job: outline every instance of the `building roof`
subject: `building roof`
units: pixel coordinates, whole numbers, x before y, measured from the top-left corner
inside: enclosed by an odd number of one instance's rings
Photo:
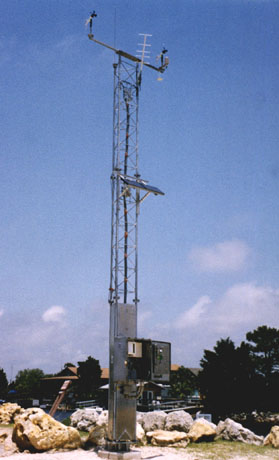
[[[65,376],[59,376],[47,377],[40,379],[43,380],[47,381],[54,380],[64,380],[62,381],[69,380],[77,380],[78,378],[78,376],[71,375],[67,376],[63,375]]]
[[[77,375],[78,373],[78,368],[76,367],[68,367],[68,368],[73,374]]]
[[[180,365],[176,364],[171,364],[171,371],[177,371],[180,367]]]
[[[102,369],[101,378],[104,379],[109,379],[109,368],[102,368],[101,371]]]
[[[187,369],[191,371],[195,376],[197,376],[201,370],[201,368],[195,368],[187,367]],[[182,365],[175,364],[171,364],[171,371],[175,372],[178,371],[181,366]]]

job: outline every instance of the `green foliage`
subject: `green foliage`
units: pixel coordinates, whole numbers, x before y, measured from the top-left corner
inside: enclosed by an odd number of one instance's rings
[[[205,350],[203,359],[201,361],[202,370],[198,376],[200,390],[207,410],[216,415],[223,415],[242,410],[252,410],[254,403],[254,394],[252,390],[255,377],[255,373],[250,349],[246,344],[242,343],[240,347],[236,348],[233,342],[228,338],[219,340],[214,348],[214,351]]]
[[[66,426],[71,426],[71,421],[70,417],[68,417],[62,420],[62,424],[64,424]]]
[[[101,383],[101,368],[98,360],[94,359],[93,357],[89,356],[86,361],[82,362],[78,362],[78,373],[79,379],[77,385],[77,389],[80,399],[95,399],[98,393],[98,389]]]
[[[250,345],[251,350],[253,353],[256,367],[258,372],[266,378],[269,379],[273,373],[279,370],[279,330],[274,328],[270,328],[266,326],[260,326],[255,331],[246,333],[246,338]]]
[[[171,373],[170,386],[171,384],[171,396],[180,399],[184,399],[188,396],[192,394],[197,388],[197,377],[188,369],[182,366],[176,371]]]
[[[249,342],[249,346],[253,355],[255,369],[258,376],[258,390],[259,398],[257,408],[264,410],[278,410],[279,408],[278,390],[279,384],[279,330],[274,328],[270,328],[266,326],[261,326],[252,332],[247,333],[246,338]]]
[[[1,399],[5,399],[7,394],[8,385],[8,381],[6,375],[6,374],[2,368],[0,368],[0,397]]]
[[[20,397],[25,398],[38,398],[40,395],[40,381],[44,376],[44,372],[40,369],[37,368],[33,369],[25,369],[18,372],[15,379],[14,385],[15,389]]]
[[[221,416],[235,412],[256,410],[279,410],[278,394],[279,378],[279,330],[265,326],[261,326],[245,335],[248,342],[243,342],[238,348],[229,338],[218,340],[213,351],[205,350],[201,363],[202,370],[199,375],[199,386],[207,410]]]

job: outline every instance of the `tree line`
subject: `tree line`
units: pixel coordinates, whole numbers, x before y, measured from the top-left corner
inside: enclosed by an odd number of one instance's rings
[[[205,411],[211,413],[216,417],[222,417],[242,412],[261,411],[279,411],[279,399],[278,395],[279,381],[279,329],[261,326],[253,331],[246,334],[246,340],[238,346],[229,338],[218,340],[213,350],[205,350],[200,362],[201,370],[196,377],[187,369],[182,367],[172,375],[171,387],[172,395],[181,399],[191,394],[194,389],[199,389],[203,406]]]
[[[279,329],[272,328],[265,326],[261,326],[253,331],[246,334],[246,340],[237,347],[229,337],[218,340],[212,350],[205,350],[200,363],[201,369],[197,377],[190,370],[182,366],[171,375],[171,394],[173,398],[184,399],[192,394],[195,390],[199,391],[205,411],[211,413],[216,417],[229,415],[233,413],[257,411],[274,411],[279,410],[279,399],[278,395],[279,381]],[[0,368],[0,399],[6,399],[10,391],[14,391],[20,398],[38,398],[40,393],[40,383],[42,378],[47,376],[39,369],[26,369],[18,372],[14,381],[9,384],[4,370]],[[101,369],[99,361],[89,356],[86,361],[78,362],[78,379],[71,390],[79,400],[94,399],[99,395],[98,390],[101,383]],[[74,366],[70,363],[66,363],[65,367]]]
[[[11,399],[15,398],[20,399],[39,399],[42,395],[42,389],[41,380],[44,378],[53,377],[63,375],[64,368],[72,367],[77,367],[71,363],[65,363],[64,367],[61,371],[56,374],[46,374],[39,368],[19,370],[13,382],[8,383],[7,377],[3,369],[0,368],[0,399]],[[78,362],[77,369],[78,380],[72,384],[71,391],[74,394],[75,398],[80,400],[93,399],[98,395],[98,389],[101,384],[101,373],[102,373],[99,361],[90,356],[86,360]]]

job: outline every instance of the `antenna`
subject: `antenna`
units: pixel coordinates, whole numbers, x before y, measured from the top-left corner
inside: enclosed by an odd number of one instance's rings
[[[138,125],[139,91],[141,84],[143,67],[147,67],[161,74],[167,69],[166,59],[161,60],[161,65],[157,67],[147,62],[150,56],[150,45],[147,41],[151,34],[140,34],[143,40],[139,45],[136,56],[95,39],[91,29],[88,36],[91,41],[113,51],[118,57],[118,62],[113,64],[114,74],[113,113],[113,137],[111,182],[112,196],[111,221],[111,247],[109,300],[110,308],[110,347],[109,414],[107,449],[112,452],[128,452],[130,444],[136,440],[136,410],[138,390],[137,382],[139,378],[136,370],[132,372],[129,366],[129,356],[127,350],[127,340],[136,340],[137,333],[138,277],[138,218],[141,204],[149,195],[165,195],[160,189],[151,185],[140,177],[138,166]],[[138,458],[135,451],[132,459]]]
[[[95,39],[93,34],[89,32],[88,36],[90,40],[115,52],[116,54],[134,62],[141,63],[141,69],[143,65],[159,72],[162,73],[167,69],[169,62],[169,61],[168,57],[164,57],[166,58],[161,62],[161,66],[157,67],[148,63],[141,58],[141,59],[138,57],[124,51],[120,50],[96,39]],[[141,34],[143,35],[150,36],[150,34]]]

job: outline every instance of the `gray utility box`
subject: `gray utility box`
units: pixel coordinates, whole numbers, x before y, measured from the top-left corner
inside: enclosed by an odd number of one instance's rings
[[[155,341],[149,339],[127,338],[127,378],[130,380],[143,380],[158,382],[169,382],[170,378],[171,344],[167,342]]]

